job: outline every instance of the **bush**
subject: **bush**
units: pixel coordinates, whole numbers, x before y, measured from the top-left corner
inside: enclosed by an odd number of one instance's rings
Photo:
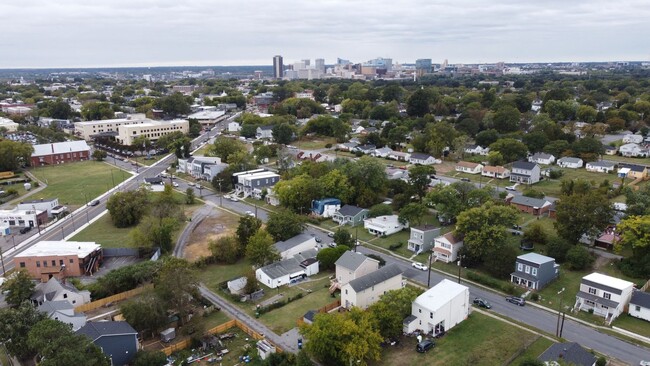
[[[513,284],[509,283],[503,283],[491,277],[486,276],[472,271],[467,271],[467,278],[470,280],[491,288],[499,290],[511,295],[517,295],[519,291]]]
[[[552,169],[549,173],[549,178],[554,179],[558,179],[563,176],[564,172],[561,170]]]
[[[545,197],[544,193],[535,189],[531,188],[527,188],[529,189],[525,189],[522,193],[522,195],[528,197],[541,199]]]
[[[401,242],[399,242],[395,244],[389,246],[389,249],[394,251],[398,249],[403,246],[403,243]]]
[[[115,294],[133,289],[142,284],[152,281],[157,272],[158,273],[162,263],[161,261],[147,261],[113,270],[97,280],[98,281],[87,286],[87,288],[91,293],[92,299],[96,300],[110,296]]]
[[[330,147],[331,149],[332,145],[331,143],[327,143],[325,146],[325,148],[329,149]]]
[[[606,366],[607,364],[607,359],[604,357],[600,357],[597,359],[596,366]]]
[[[592,267],[594,259],[590,252],[584,247],[580,245],[576,245],[568,251],[566,257],[570,269],[575,270],[584,270]]]
[[[571,250],[571,244],[565,240],[561,238],[557,237],[553,237],[548,240],[547,247],[547,255],[555,259],[557,263],[561,263],[565,262],[567,253],[570,248]]]
[[[530,298],[531,298],[532,301],[539,301],[539,294],[537,293],[532,293]]]

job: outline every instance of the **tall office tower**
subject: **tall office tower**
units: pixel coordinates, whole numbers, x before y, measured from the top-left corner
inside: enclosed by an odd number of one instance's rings
[[[432,66],[432,60],[430,59],[418,59],[415,64],[416,70],[416,74],[419,78],[420,77],[431,72]]]
[[[300,61],[303,63],[304,63],[305,68],[309,68],[310,64],[310,59],[304,59]]]
[[[323,73],[325,73],[325,63],[324,59],[320,58],[316,58],[318,59],[315,59],[315,69],[319,70]]]
[[[278,55],[277,55],[273,57],[273,62],[274,78],[277,79],[281,79],[284,75],[284,71],[283,60],[282,56]]]

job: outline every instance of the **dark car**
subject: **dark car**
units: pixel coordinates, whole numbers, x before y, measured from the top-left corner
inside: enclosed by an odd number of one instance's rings
[[[19,230],[20,234],[24,234],[30,231],[32,228],[28,226],[29,227],[24,227]]]
[[[520,297],[512,296],[508,296],[507,298],[506,296],[506,301],[520,306],[524,306],[525,304],[525,299],[524,299]]]
[[[475,305],[482,308],[490,309],[491,307],[492,306],[488,302],[483,299],[479,298],[475,298],[473,301],[474,305]]]
[[[87,205],[91,206],[95,206],[99,205],[100,201],[98,200],[93,200]]]
[[[422,342],[418,343],[416,347],[416,351],[420,353],[425,353],[429,350],[434,347],[435,343],[431,340],[423,340]]]
[[[315,237],[315,241],[318,243],[321,243],[322,241],[322,239],[318,237]]]
[[[468,178],[461,178],[461,181],[466,182],[470,182],[470,179]]]

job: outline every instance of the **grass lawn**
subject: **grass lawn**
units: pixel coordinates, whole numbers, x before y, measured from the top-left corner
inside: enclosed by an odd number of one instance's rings
[[[0,345],[0,365],[10,365],[12,364],[9,358],[8,353],[4,345]]]
[[[205,329],[208,330],[226,322],[230,320],[230,319],[224,312],[220,311],[214,311],[209,315],[201,319],[201,322],[205,325]]]
[[[467,319],[452,329],[442,338],[435,341],[435,347],[427,353],[421,354],[415,351],[417,340],[413,338],[403,338],[399,346],[385,348],[379,362],[371,362],[370,365],[488,365],[502,365],[517,352],[535,340],[538,336],[528,331],[521,329],[485,315],[475,312]]]
[[[551,179],[544,177],[545,178],[531,187],[534,189],[542,192],[548,196],[557,197],[561,194],[561,181],[568,179],[572,180],[579,179],[583,179],[589,181],[594,181],[598,185],[605,180],[607,180],[611,183],[620,182],[620,179],[613,174],[607,174],[592,172],[590,172],[584,169],[578,169],[562,168],[554,166],[550,169],[563,171],[565,173],[558,179]],[[629,183],[633,181],[628,179],[625,181]]]
[[[646,165],[650,165],[650,158],[642,158],[626,157],[615,155],[605,155],[607,156],[603,156],[603,160],[606,160],[620,162],[624,162],[628,163]]]
[[[35,168],[31,169],[31,173],[49,186],[35,196],[47,198],[58,198],[60,203],[67,205],[73,209],[82,205],[107,191],[114,186],[131,176],[130,174],[121,174],[119,169],[113,168],[106,163],[93,161],[85,161],[52,166]]]
[[[510,363],[510,365],[516,366],[521,364],[522,361],[533,358],[535,359],[548,349],[554,342],[544,337],[540,337],[532,343],[524,352]]]
[[[301,298],[290,303],[282,307],[261,315],[259,319],[262,322],[277,334],[282,334],[297,326],[297,320],[310,310],[316,310],[336,300],[330,296],[328,289],[323,286],[319,289],[311,293],[305,295]]]
[[[252,266],[250,262],[246,260],[241,260],[236,263],[231,265],[219,264],[215,264],[207,266],[199,271],[198,274],[199,280],[202,282],[212,290],[216,292],[220,291],[218,285],[222,282],[234,279],[245,275],[247,271],[252,270]]]
[[[329,137],[303,137],[299,141],[295,141],[291,143],[300,149],[306,150],[323,149],[327,144],[331,144],[331,146],[335,146],[337,143],[335,138]]]
[[[111,221],[110,214],[107,213],[70,239],[70,241],[94,241],[106,248],[121,248],[128,247],[128,234],[134,227],[122,228],[116,228]]]
[[[650,336],[650,322],[631,316],[626,313],[622,313],[612,324],[612,326],[619,327],[638,334],[648,337]]]

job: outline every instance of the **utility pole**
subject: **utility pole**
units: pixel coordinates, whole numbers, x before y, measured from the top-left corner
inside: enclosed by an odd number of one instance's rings
[[[458,262],[457,261],[458,269],[458,282],[460,285],[461,281],[461,273],[462,265],[461,267],[462,256],[460,256]]]
[[[3,256],[3,252],[1,246],[0,249],[0,262],[2,262],[3,274],[4,277],[6,273],[5,266]]]
[[[429,257],[428,270],[427,288],[430,288],[430,279],[431,269],[433,253],[430,253]]]

